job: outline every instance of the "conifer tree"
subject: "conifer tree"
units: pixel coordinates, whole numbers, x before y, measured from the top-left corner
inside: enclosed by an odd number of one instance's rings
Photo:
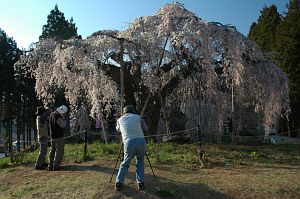
[[[274,4],[269,7],[264,7],[261,11],[261,15],[259,18],[257,23],[255,22],[251,25],[250,30],[248,36],[249,39],[255,41],[259,46],[262,51],[266,52],[270,52],[274,51],[275,47],[275,39],[276,27],[280,24],[281,20],[280,14],[277,12],[277,8]]]
[[[11,138],[12,129],[11,128],[12,120],[14,117],[15,98],[14,94],[15,92],[14,69],[13,67],[15,62],[18,60],[21,52],[17,47],[16,42],[6,34],[4,30],[0,29],[0,86],[0,129],[3,123],[7,130],[7,135],[0,135],[6,137]],[[11,141],[10,144],[11,147]]]
[[[70,19],[70,21],[66,20],[64,14],[59,10],[57,5],[56,4],[54,9],[50,11],[50,13],[47,18],[47,24],[43,26],[42,34],[40,37],[40,39],[52,38],[61,39],[65,40],[77,35],[77,28],[75,23],[74,22],[73,18]]]
[[[291,120],[290,125],[291,129],[300,129],[300,0],[291,0],[288,6],[288,11],[282,22],[278,27],[276,33],[276,47],[277,51],[276,60],[279,66],[287,73],[289,80],[289,89],[291,108]]]

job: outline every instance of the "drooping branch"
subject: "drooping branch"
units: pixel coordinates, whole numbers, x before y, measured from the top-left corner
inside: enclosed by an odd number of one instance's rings
[[[209,127],[208,133],[222,133],[222,124],[230,118],[235,118],[234,127],[238,132],[246,129],[253,124],[261,123],[267,127],[276,126],[280,114],[289,112],[289,102],[286,76],[276,65],[263,55],[257,46],[242,35],[233,27],[216,23],[208,23],[193,14],[176,2],[162,7],[154,16],[143,17],[136,19],[125,31],[98,31],[85,39],[75,38],[63,41],[43,40],[38,43],[34,50],[21,59],[17,64],[36,77],[36,89],[38,96],[46,102],[53,100],[55,88],[64,87],[66,97],[74,109],[83,110],[79,106],[80,96],[84,90],[91,117],[97,115],[102,103],[113,101],[118,107],[120,100],[120,65],[124,66],[125,96],[125,103],[136,104],[140,111],[148,98],[149,111],[144,109],[151,121],[152,130],[156,132],[161,106],[170,107],[174,104],[179,104],[180,109],[187,117],[186,127],[194,127],[195,124]],[[257,117],[254,122],[247,121],[249,112]],[[160,89],[163,99],[163,106],[157,94]],[[192,110],[197,106],[197,111]]]

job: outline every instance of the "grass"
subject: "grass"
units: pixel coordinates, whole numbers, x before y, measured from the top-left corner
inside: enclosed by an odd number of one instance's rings
[[[10,166],[10,162],[11,162],[10,158],[6,157],[5,158],[1,158],[0,161],[0,169],[6,168]]]
[[[146,189],[143,193],[136,190],[134,171],[134,166],[130,167],[125,187],[123,192],[114,192],[112,183],[108,183],[120,148],[120,144],[106,144],[95,142],[87,146],[87,152],[84,156],[84,144],[65,144],[65,164],[67,168],[63,171],[53,172],[33,170],[33,167],[38,151],[26,153],[22,160],[23,164],[19,165],[10,165],[10,157],[0,159],[0,198],[197,198],[201,197],[206,198],[300,198],[300,145],[276,145],[242,146],[206,144],[202,146],[205,153],[204,159],[205,167],[200,169],[197,153],[198,144],[190,144],[165,143],[157,144],[150,141],[147,146],[149,158],[157,177],[153,178],[146,159]]]
[[[272,145],[250,146],[219,145],[204,145],[202,147],[205,152],[205,158],[211,165],[216,166],[252,165],[255,164],[276,164],[287,163],[291,165],[300,165],[300,145]],[[148,147],[151,159],[155,162],[159,163],[168,164],[175,164],[183,166],[197,166],[199,162],[198,161],[197,153],[198,145],[194,144],[183,144],[179,145],[175,143],[154,144],[150,143]]]
[[[290,165],[300,165],[300,146],[291,144],[281,145],[240,146],[230,145],[218,145],[209,144],[201,146],[205,153],[205,158],[208,163],[213,166],[227,166],[242,165],[265,164],[267,165],[288,163]],[[188,144],[166,143],[157,144],[150,141],[147,146],[147,154],[150,159],[151,163],[175,165],[186,167],[186,168],[197,167],[199,163],[197,154],[198,144]],[[115,143],[106,145],[106,144],[97,142],[87,145],[87,151],[84,155],[84,144],[65,144],[65,152],[64,161],[69,162],[76,162],[78,163],[99,158],[110,159],[115,159],[117,156],[121,145]],[[34,163],[38,154],[38,150],[26,153],[22,160],[22,163]],[[5,168],[11,166],[9,157],[0,159],[0,168]]]

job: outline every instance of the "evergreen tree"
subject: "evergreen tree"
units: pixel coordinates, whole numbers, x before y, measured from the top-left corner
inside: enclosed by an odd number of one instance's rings
[[[33,139],[28,131],[31,132],[31,129],[33,129],[35,133],[34,136],[34,140],[37,140],[35,121],[35,113],[36,107],[42,103],[38,101],[36,92],[35,91],[35,85],[36,81],[34,77],[29,73],[25,70],[21,68],[17,63],[14,67],[15,71],[15,77],[16,89],[15,93],[16,103],[15,110],[16,108],[16,115],[17,121],[16,119],[17,129],[17,140],[21,139],[21,132],[24,143],[28,145],[30,142],[25,141],[32,141]],[[24,54],[30,53],[33,49],[28,50],[30,51],[23,51]]]
[[[277,8],[274,4],[269,7],[264,7],[261,11],[261,15],[259,18],[257,23],[254,22],[251,26],[250,29],[248,36],[249,39],[255,41],[263,52],[270,52],[274,51],[275,47],[275,39],[276,27],[280,24],[281,20],[280,14],[277,12]]]
[[[276,48],[278,53],[276,56],[276,60],[279,66],[287,73],[289,80],[289,88],[291,109],[292,111],[291,116],[291,120],[290,125],[291,129],[300,129],[300,0],[291,0],[288,6],[288,11],[282,22],[278,27],[276,33]]]
[[[77,28],[72,17],[70,21],[66,20],[64,14],[59,10],[57,5],[56,4],[54,9],[50,11],[50,13],[47,18],[47,24],[43,26],[42,34],[40,37],[40,39],[52,38],[61,39],[65,40],[77,35]]]
[[[12,38],[8,37],[6,33],[0,28],[0,83],[1,81],[0,88],[0,129],[3,123],[7,130],[7,135],[0,135],[11,139],[12,128],[11,130],[12,119],[15,117],[14,111],[15,113],[15,94],[14,96],[15,90],[14,69],[13,67],[15,62],[19,59],[21,52],[17,47],[16,42]],[[11,141],[10,144],[11,147]]]

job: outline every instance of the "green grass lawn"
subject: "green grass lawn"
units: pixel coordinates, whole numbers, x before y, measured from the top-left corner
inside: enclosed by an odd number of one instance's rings
[[[205,144],[201,147],[205,155],[204,160],[211,166],[225,166],[243,165],[264,164],[266,165],[279,164],[300,165],[300,145],[284,144],[286,145],[271,145],[269,144],[265,145],[253,146]],[[189,168],[198,167],[199,163],[197,154],[198,144],[189,144],[163,143],[157,144],[150,142],[147,146],[147,154],[152,163],[177,165]],[[65,151],[64,162],[81,162],[89,160],[94,160],[98,158],[115,159],[117,156],[120,149],[120,145],[115,143],[109,144],[95,142],[91,144],[88,144],[86,154],[84,154],[84,144],[65,144]],[[38,150],[31,152],[26,152],[23,156],[22,163],[34,163],[38,154]],[[5,168],[11,166],[10,161],[10,157],[0,159],[0,168]]]

